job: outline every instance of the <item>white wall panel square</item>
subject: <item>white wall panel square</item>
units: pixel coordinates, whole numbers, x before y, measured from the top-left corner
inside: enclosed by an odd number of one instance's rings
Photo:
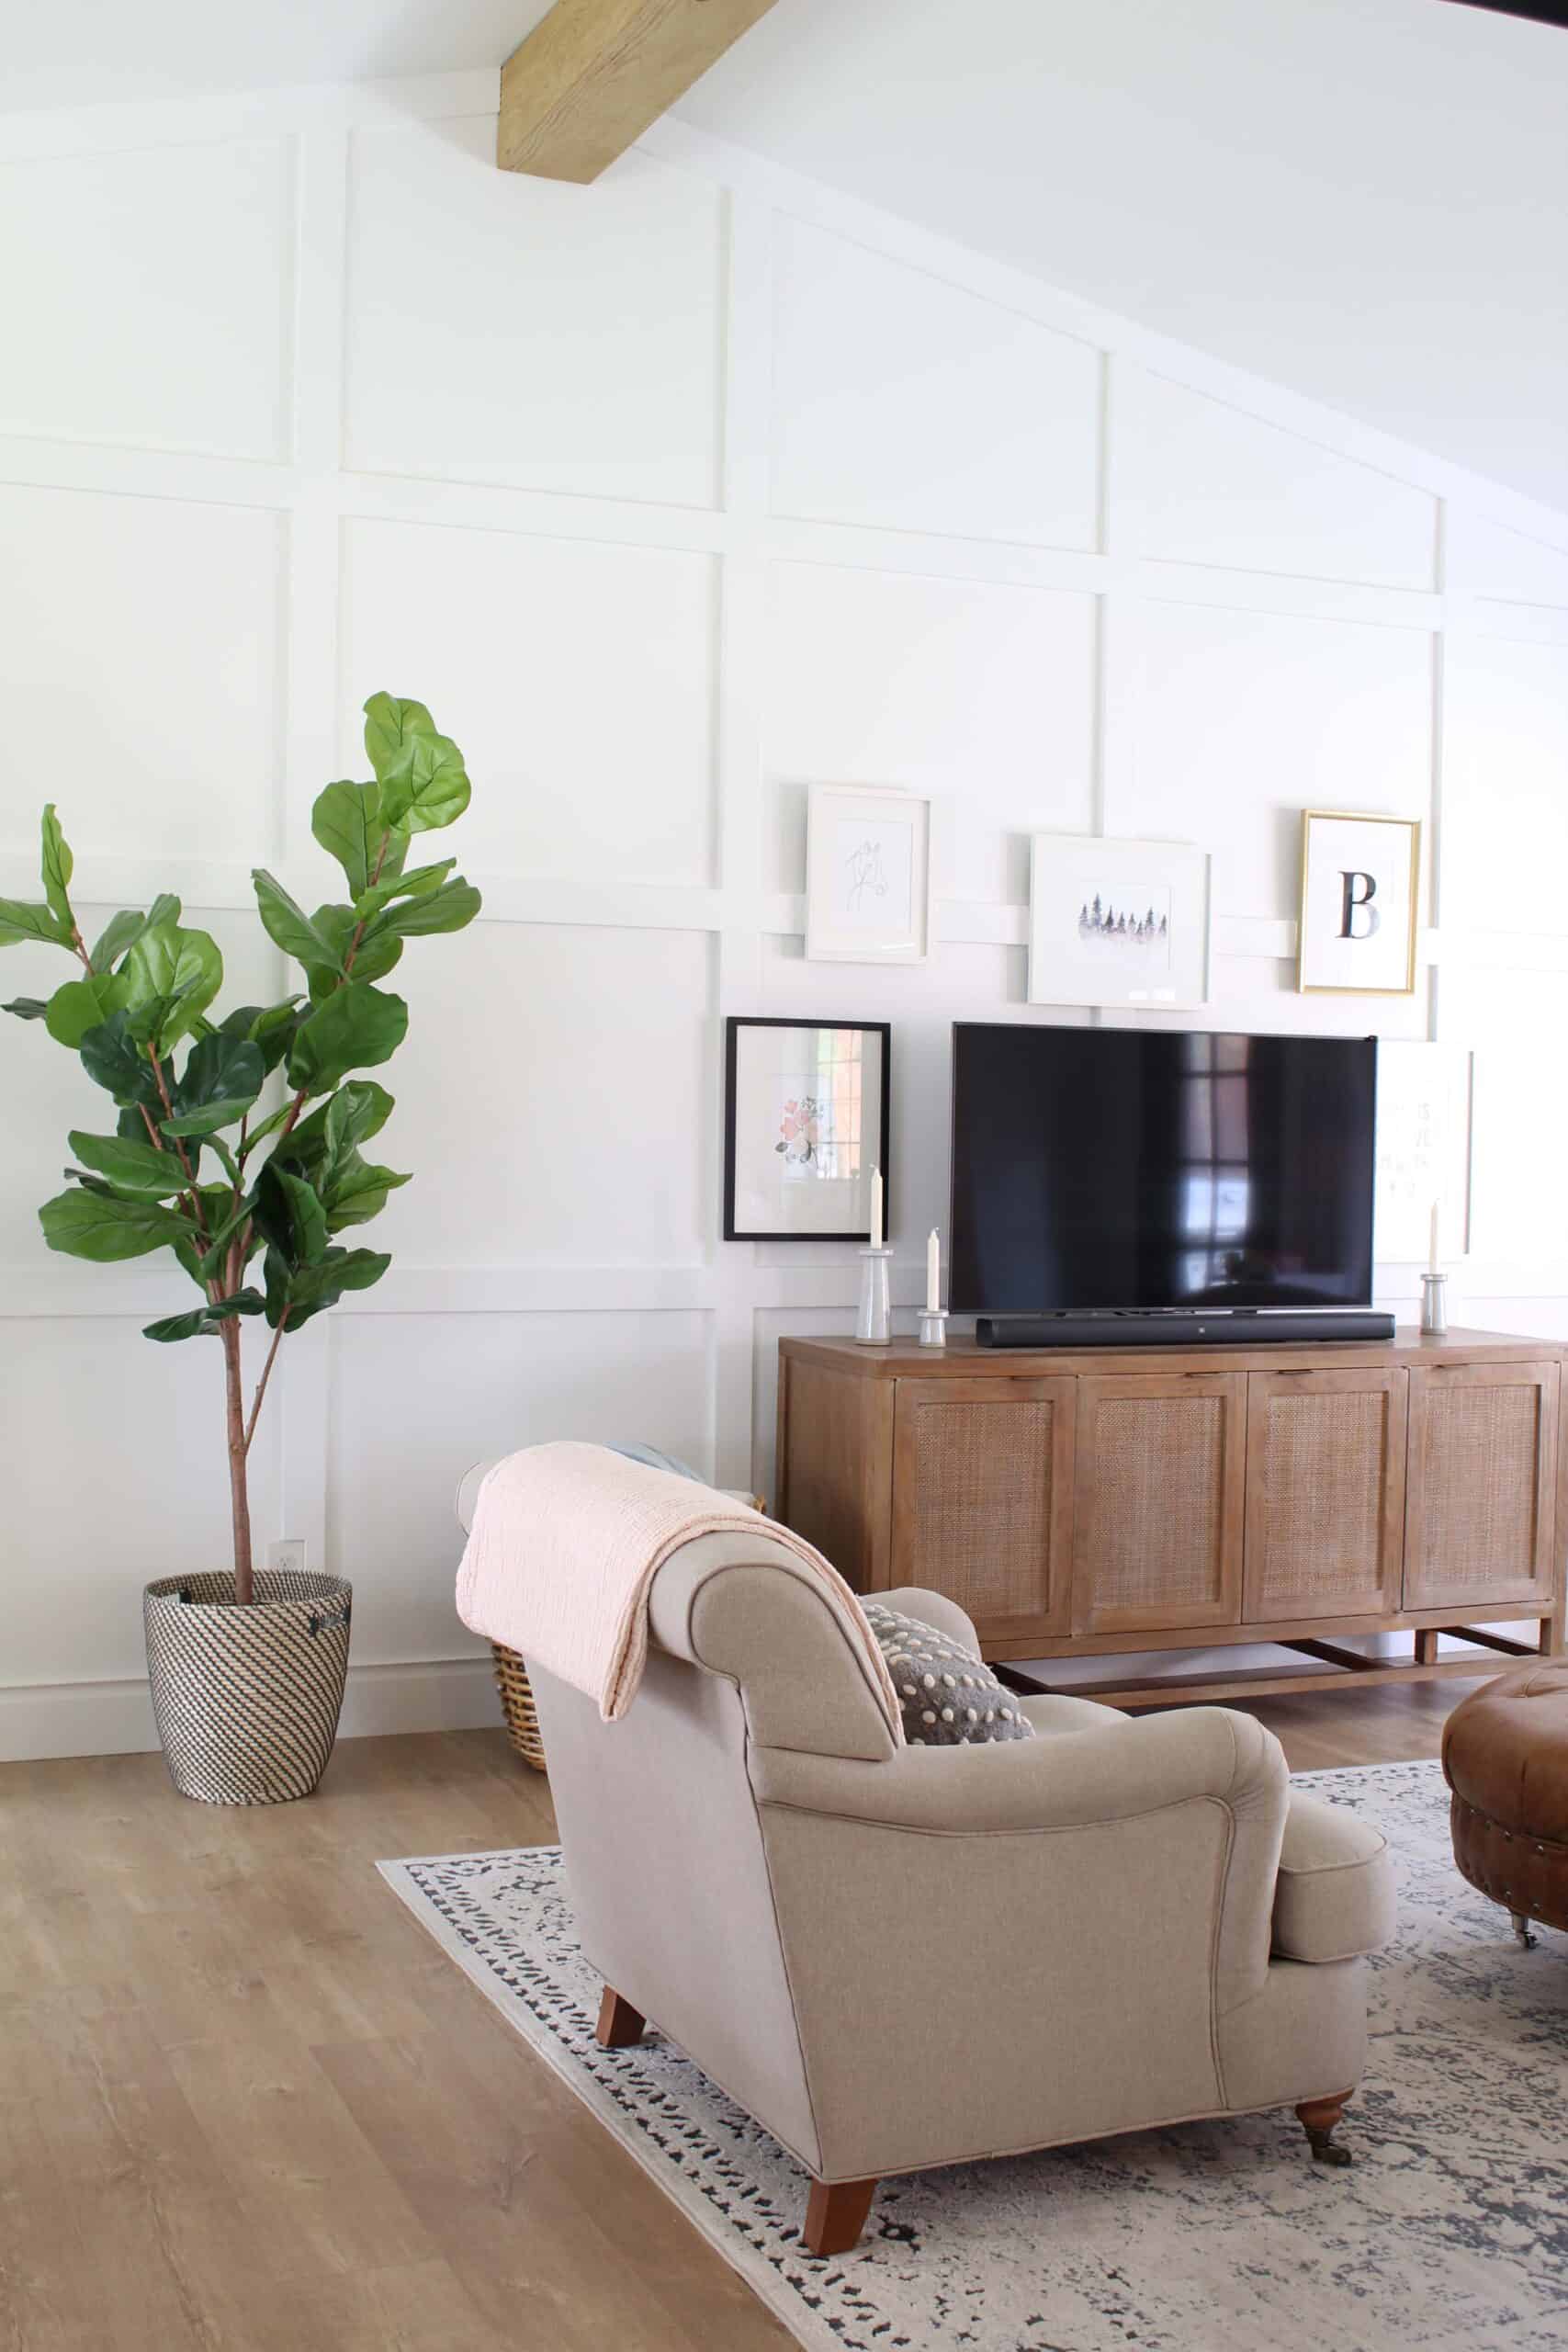
[[[0,1599],[0,1685],[141,1677],[145,1671],[140,1588],[156,1576],[230,1567],[232,1560],[220,1350],[210,1340],[160,1345],[142,1338],[140,1317],[83,1316],[52,1320],[0,1317],[0,1427],[5,1430],[6,1571]],[[264,1430],[252,1455],[252,1506],[258,1545],[277,1532],[276,1453]],[[177,1269],[172,1272],[171,1312],[195,1295]],[[258,1371],[262,1349],[252,1343],[248,1370]]]
[[[1495,524],[1461,505],[1451,508],[1447,527],[1447,582],[1455,591],[1502,603],[1568,608],[1568,546],[1555,546]]]
[[[363,701],[380,687],[423,700],[462,747],[476,788],[455,843],[468,864],[537,876],[705,885],[712,878],[716,565],[707,554],[360,520],[345,527],[342,747],[352,770],[362,769]]]
[[[1164,378],[1145,379],[1134,407],[1131,476],[1136,486],[1144,550],[1151,557],[1270,573],[1427,590],[1435,585],[1437,502],[1430,493]]]
[[[1191,839],[1212,851],[1214,916],[1296,918],[1299,904],[1301,811],[1307,807],[1427,817],[1432,758],[1433,640],[1421,631],[1150,602],[1144,609],[1144,688],[1135,775],[1120,786],[1106,811],[1106,831],[1125,836]]]
[[[270,854],[276,839],[279,739],[279,631],[284,523],[265,511],[6,486],[0,489],[0,639],[6,652],[7,788],[0,798],[0,849],[32,851],[41,801],[53,797],[81,860],[93,854],[243,860]]]
[[[88,1078],[77,1056],[51,1038],[41,1023],[0,1016],[0,1097],[18,1113],[7,1122],[4,1149],[0,1151],[0,1269],[37,1274],[55,1271],[66,1281],[90,1283],[101,1272],[48,1250],[38,1223],[37,1209],[63,1188],[62,1169],[71,1158],[67,1139],[71,1129],[110,1135],[118,1114],[111,1097]],[[224,958],[224,986],[217,1002],[220,1013],[243,1003],[276,1001],[298,981],[254,916],[189,908],[184,921],[212,934]],[[4,995],[48,998],[80,968],[63,950],[29,942],[5,950]],[[167,1267],[171,1313],[197,1302],[187,1282],[171,1260],[136,1261],[131,1272]],[[73,884],[73,905],[90,944],[116,910],[116,904],[91,901]],[[93,888],[92,861],[78,843],[77,880]],[[120,1269],[101,1270],[103,1278],[114,1283]],[[219,1171],[209,1159],[205,1173],[215,1182]]]
[[[1091,345],[849,240],[781,215],[774,221],[775,341],[772,445],[772,509],[785,515],[1084,549],[1096,544],[1099,488],[1100,353]]]
[[[707,1317],[696,1311],[491,1314],[487,1315],[338,1315],[333,1324],[329,1462],[328,1565],[355,1581],[356,1662],[458,1656],[477,1646],[455,1613],[454,1576],[463,1540],[453,1511],[457,1483],[473,1462],[555,1439],[649,1442],[705,1471],[709,1443]]]
[[[1443,922],[1486,931],[1568,934],[1568,649],[1467,637],[1449,643],[1444,671]]]
[[[696,1261],[708,1228],[701,1206],[714,1109],[710,1101],[709,938],[695,933],[484,922],[458,934],[412,941],[387,983],[411,1004],[409,1039],[387,1077],[400,1107],[375,1147],[388,1164],[414,1171],[375,1227],[376,1242],[410,1267],[512,1264],[666,1265]]]
[[[773,569],[765,742],[772,888],[804,889],[807,785],[821,779],[892,785],[947,797],[933,858],[935,897],[1017,903],[1027,898],[1028,833],[1036,829],[1084,830],[1092,813],[1095,612],[1093,598],[1077,594],[786,562]]]
[[[275,460],[288,455],[295,153],[293,140],[276,139],[14,160],[0,166],[0,303],[6,322],[4,367],[0,370],[0,431]]]
[[[1428,1001],[1425,974],[1418,971],[1416,989],[1409,996],[1346,995],[1300,992],[1296,957],[1215,955],[1213,960],[1210,1001],[1197,1012],[1142,1015],[1121,1025],[1154,1026],[1175,1031],[1187,1029],[1255,1031],[1269,1034],[1423,1039],[1427,1035]]]
[[[717,479],[722,193],[709,181],[631,153],[598,185],[581,188],[496,169],[494,118],[364,132],[353,141],[345,458],[358,470],[453,478],[693,506],[712,506]]]

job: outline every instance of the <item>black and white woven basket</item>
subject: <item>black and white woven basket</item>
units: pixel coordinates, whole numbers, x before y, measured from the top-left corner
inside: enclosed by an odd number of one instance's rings
[[[144,1623],[150,1681],[158,1731],[175,1787],[186,1797],[215,1804],[265,1804],[303,1797],[315,1789],[332,1752],[344,1693],[349,1651],[352,1587],[346,1580],[322,1574],[269,1569],[255,1572],[252,1604],[237,1607],[231,1571],[161,1578],[144,1589]]]

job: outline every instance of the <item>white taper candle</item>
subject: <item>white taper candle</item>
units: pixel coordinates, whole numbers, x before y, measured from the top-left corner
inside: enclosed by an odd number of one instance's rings
[[[871,1180],[870,1229],[870,1247],[879,1249],[883,1246],[884,1229],[884,1181],[879,1168],[874,1168]]]
[[[926,1309],[929,1314],[940,1311],[940,1242],[937,1229],[933,1228],[930,1233],[927,1249]]]
[[[1439,1272],[1438,1257],[1439,1244],[1439,1204],[1435,1200],[1431,1206],[1429,1249],[1429,1272],[1435,1275]]]

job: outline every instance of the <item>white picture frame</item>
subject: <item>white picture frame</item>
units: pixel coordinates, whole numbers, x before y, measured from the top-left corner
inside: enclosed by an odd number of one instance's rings
[[[821,784],[810,786],[807,823],[806,944],[807,959],[908,965],[924,963],[930,955],[931,889],[931,800],[896,789]]]
[[[1374,1257],[1379,1264],[1425,1264],[1429,1249],[1431,1209],[1438,1206],[1441,1256],[1447,1264],[1470,1254],[1475,1057],[1470,1046],[1420,1040],[1382,1040],[1378,1054]]]
[[[1100,1006],[1157,1012],[1197,1009],[1208,1001],[1210,979],[1211,888],[1210,854],[1200,846],[1182,842],[1040,833],[1031,836],[1028,1001],[1042,1004]]]
[[[1298,993],[1410,996],[1416,987],[1421,840],[1420,820],[1382,815],[1307,809],[1303,812],[1302,866],[1298,949]]]

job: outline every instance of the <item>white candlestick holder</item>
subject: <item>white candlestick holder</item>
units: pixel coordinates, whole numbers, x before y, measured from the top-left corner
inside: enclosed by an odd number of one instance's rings
[[[890,1264],[894,1253],[889,1246],[863,1248],[858,1253],[863,1264],[855,1336],[859,1344],[886,1345],[891,1341]]]
[[[941,1349],[945,1346],[946,1310],[927,1308],[921,1311],[918,1343],[923,1347]]]
[[[1428,1272],[1422,1274],[1422,1296],[1420,1330],[1426,1336],[1446,1336],[1449,1329],[1446,1295],[1447,1275],[1445,1272]]]

